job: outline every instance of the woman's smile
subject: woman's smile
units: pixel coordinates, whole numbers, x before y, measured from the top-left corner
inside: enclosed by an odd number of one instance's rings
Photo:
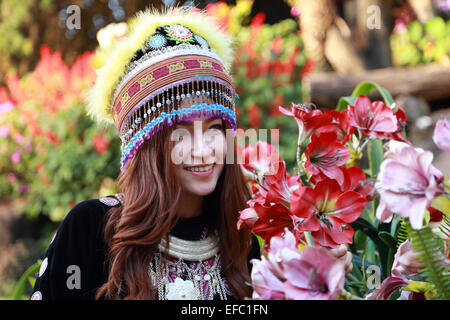
[[[185,166],[184,169],[194,176],[199,176],[203,177],[211,175],[213,173],[215,165],[215,163],[211,163],[213,164],[207,164],[195,166]]]

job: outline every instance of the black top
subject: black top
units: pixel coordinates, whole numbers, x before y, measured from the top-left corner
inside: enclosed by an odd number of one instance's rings
[[[41,300],[68,299],[94,299],[96,290],[107,281],[109,271],[106,262],[107,245],[104,240],[104,231],[105,215],[111,207],[120,205],[120,201],[114,195],[103,198],[86,200],[79,203],[72,208],[60,225],[44,257],[31,299]],[[199,240],[205,225],[205,219],[202,215],[194,218],[180,218],[171,233],[180,238],[187,240]],[[255,258],[260,259],[260,248],[256,237],[252,234],[252,247],[248,257],[248,267],[250,272],[252,267],[250,260]]]

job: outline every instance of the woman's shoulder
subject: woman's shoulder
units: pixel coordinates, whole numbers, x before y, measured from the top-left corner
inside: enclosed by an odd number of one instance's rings
[[[77,203],[68,213],[64,219],[62,223],[65,224],[76,224],[80,223],[84,226],[91,224],[96,224],[102,221],[105,215],[109,210],[110,208],[119,206],[122,204],[120,196],[117,194],[115,195],[109,195],[105,197],[88,199]]]

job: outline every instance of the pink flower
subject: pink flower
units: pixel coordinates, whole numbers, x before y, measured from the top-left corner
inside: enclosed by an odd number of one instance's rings
[[[258,216],[254,208],[250,207],[240,211],[239,221],[238,219],[237,225],[237,229],[239,230],[243,227],[250,229],[251,229],[258,218]]]
[[[253,299],[269,299],[273,300],[286,299],[334,299],[340,294],[344,286],[345,274],[345,267],[342,261],[336,258],[327,250],[321,247],[308,247],[301,253],[297,248],[297,241],[294,235],[286,228],[283,237],[273,237],[270,241],[270,250],[268,251],[267,258],[261,256],[261,260],[253,259],[252,261],[253,267],[251,277],[254,290],[253,295]]]
[[[354,105],[348,105],[348,113],[350,120],[350,124],[359,129],[363,134],[380,139],[385,139],[390,138],[385,134],[397,132],[398,128],[397,117],[394,115],[393,110],[380,101],[371,102],[366,96],[359,95],[357,98]]]
[[[9,112],[13,109],[13,105],[11,101],[8,101],[0,103],[0,116],[2,113]]]
[[[11,156],[11,161],[15,164],[16,164],[20,161],[21,157],[21,153],[20,149],[17,149]]]
[[[405,276],[409,276],[413,275],[418,274],[421,268],[421,264],[419,260],[419,254],[413,251],[409,240],[407,240],[401,244],[398,249],[395,255],[391,273],[394,276],[400,277]]]
[[[414,229],[420,229],[423,224],[423,220],[427,208],[435,197],[443,194],[443,188],[441,185],[444,179],[443,174],[431,164],[433,159],[433,153],[418,148],[414,148],[405,143],[392,140],[387,145],[388,151],[385,155],[385,159],[381,164],[377,182],[375,186],[380,195],[380,201],[384,207],[377,212],[377,217],[382,217],[384,221],[390,220],[391,216],[390,212],[394,212],[403,217],[408,217]]]
[[[433,140],[438,147],[442,150],[448,153],[450,153],[450,121],[446,119],[442,119],[444,120],[439,120],[437,121],[433,136]]]
[[[325,300],[334,299],[338,297],[344,287],[345,277],[345,267],[343,262],[336,258],[327,250],[321,247],[307,247],[301,254],[301,258],[288,260],[284,267],[284,273],[287,280],[284,284],[284,288],[287,299],[302,300]]]
[[[392,276],[385,279],[379,288],[373,291],[364,298],[367,300],[387,300],[399,289],[406,287],[406,286],[412,282],[402,277],[396,277]]]
[[[273,269],[270,262],[264,257],[261,257],[261,260],[256,259],[252,259],[251,262],[253,265],[251,275],[253,291],[253,296],[251,297],[255,300],[284,300],[285,298],[283,282],[273,273]]]
[[[13,184],[16,180],[17,179],[14,173],[10,172],[11,173],[8,173],[7,177],[8,183]]]
[[[248,171],[252,174],[255,173],[261,176],[265,174],[275,174],[278,168],[277,167],[279,162],[282,161],[277,149],[273,146],[263,141],[259,141],[254,145],[246,145],[241,151],[239,160],[244,171],[244,172]]]
[[[5,138],[7,137],[9,133],[9,129],[5,126],[1,126],[0,129],[0,137]]]

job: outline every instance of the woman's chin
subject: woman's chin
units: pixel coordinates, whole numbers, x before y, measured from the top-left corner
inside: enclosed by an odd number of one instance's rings
[[[215,184],[203,185],[191,185],[187,191],[188,191],[192,194],[200,196],[206,196],[210,194],[215,190],[216,184],[214,183]]]

